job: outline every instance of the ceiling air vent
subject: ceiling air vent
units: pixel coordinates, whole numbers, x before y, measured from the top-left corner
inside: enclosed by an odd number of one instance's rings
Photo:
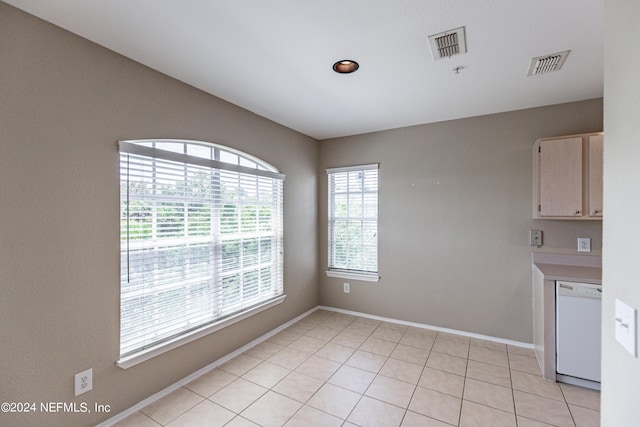
[[[542,74],[560,70],[566,59],[570,51],[563,51],[565,52],[560,52],[549,55],[538,57],[532,58],[530,66],[527,75],[530,76]]]
[[[429,36],[428,38],[434,59],[437,60],[465,53],[467,51],[466,47],[465,30],[463,26],[459,28]]]

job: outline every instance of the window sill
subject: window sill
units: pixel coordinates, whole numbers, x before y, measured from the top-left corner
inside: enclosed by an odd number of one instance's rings
[[[327,276],[327,277],[348,279],[352,280],[356,280],[372,282],[378,282],[380,278],[378,274],[374,273],[364,273],[347,271],[333,270],[328,270],[324,272]]]
[[[171,340],[158,345],[124,357],[115,362],[117,366],[123,369],[127,369],[183,345],[196,340],[261,312],[282,303],[285,299],[287,295],[281,295],[247,311],[241,312],[233,316],[195,330]]]

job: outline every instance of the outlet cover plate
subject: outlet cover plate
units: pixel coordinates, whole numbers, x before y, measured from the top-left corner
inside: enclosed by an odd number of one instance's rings
[[[92,390],[92,368],[81,372],[74,375],[75,396],[78,396],[91,390]]]
[[[589,238],[578,238],[578,252],[591,252],[591,239]]]
[[[616,298],[615,303],[615,335],[616,339],[633,357],[637,357],[637,310],[620,300]]]

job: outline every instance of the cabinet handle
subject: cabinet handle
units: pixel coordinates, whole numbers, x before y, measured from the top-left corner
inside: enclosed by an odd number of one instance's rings
[[[576,215],[580,214],[581,211],[580,210],[576,210],[575,213]]]
[[[593,214],[598,214],[602,212],[599,210],[595,210],[594,209]]]

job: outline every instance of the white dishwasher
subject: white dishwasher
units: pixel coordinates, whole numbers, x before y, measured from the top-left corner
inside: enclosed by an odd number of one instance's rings
[[[601,380],[601,285],[560,281],[556,281],[556,370],[558,374],[558,380],[588,387],[599,389],[599,384]]]

